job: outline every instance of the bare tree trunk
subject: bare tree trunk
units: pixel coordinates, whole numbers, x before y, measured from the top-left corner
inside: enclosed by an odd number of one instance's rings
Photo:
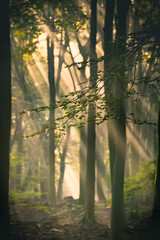
[[[11,115],[11,67],[10,44],[10,39],[9,34],[10,36],[9,19],[9,1],[5,1],[3,4],[3,7],[1,7],[0,21],[1,25],[1,33],[2,37],[0,39],[0,81],[1,85],[0,90],[0,167],[0,224],[0,235],[2,239],[6,240],[10,240],[9,217],[9,197],[8,199],[9,191],[9,151],[10,137]]]
[[[108,56],[111,56],[113,49],[111,48],[113,39],[113,23],[114,5],[114,1],[106,0],[105,20],[104,33],[104,54],[106,58],[105,57],[104,64],[104,74],[110,67],[111,61],[110,63],[111,58]],[[110,161],[110,165],[111,183],[111,188],[112,186],[113,172],[113,168],[115,156],[115,140],[114,142],[115,137],[115,133],[114,120],[109,120],[108,123],[108,139],[109,147]],[[112,83],[111,89],[108,89],[107,83],[105,81],[105,91],[106,101],[109,95],[109,91],[107,90],[111,90],[113,96],[111,96],[110,97],[111,100],[114,95],[114,83]],[[110,103],[113,105],[113,102]]]
[[[94,210],[95,206],[95,150],[96,138],[95,123],[95,119],[94,119],[96,111],[95,107],[96,106],[92,103],[89,104],[88,117],[88,126],[87,147],[87,160],[86,181],[86,189],[85,210],[85,218],[87,222],[94,222],[95,220],[95,214]],[[96,43],[97,23],[97,0],[91,0],[91,22],[90,43],[90,58],[95,60],[96,56]],[[94,64],[90,66],[90,86],[92,86],[96,83],[97,73],[97,66],[98,65]]]
[[[56,205],[56,199],[55,180],[55,135],[54,131],[55,115],[55,111],[54,109],[50,109],[49,121],[51,128],[50,127],[49,138],[49,156],[50,174],[50,203],[52,207],[55,207]],[[48,36],[47,38],[47,43],[48,61],[48,73],[50,97],[50,106],[53,106],[53,108],[55,104],[55,100],[56,92],[55,88],[54,69],[54,45],[52,41]]]
[[[65,169],[65,160],[67,152],[68,146],[70,135],[70,128],[67,128],[67,134],[64,145],[62,154],[60,156],[61,161],[60,164],[60,176],[58,184],[57,199],[60,200],[61,200],[62,196],[63,184]]]
[[[116,107],[115,132],[116,130],[115,147],[115,160],[113,169],[112,190],[112,199],[111,220],[111,226],[112,240],[122,239],[122,230],[124,226],[125,222],[124,201],[124,172],[126,153],[126,128],[125,111],[125,107],[124,96],[126,83],[123,81],[124,75],[123,65],[119,73],[121,77],[116,81],[115,90],[115,95],[118,100],[119,98],[118,106]],[[118,42],[117,51],[117,55],[120,55],[125,52],[126,42],[125,38],[126,36],[126,20],[130,2],[130,0],[117,0],[117,34]]]

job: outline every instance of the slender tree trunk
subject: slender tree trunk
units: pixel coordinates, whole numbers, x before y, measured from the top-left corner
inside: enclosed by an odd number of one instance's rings
[[[55,135],[54,131],[55,115],[55,111],[54,109],[50,109],[49,121],[51,126],[49,134],[49,156],[50,174],[50,203],[52,207],[55,207],[56,205],[56,199],[55,180]],[[54,45],[52,41],[48,36],[47,38],[47,43],[48,61],[48,71],[49,87],[50,101],[50,105],[54,107],[55,103],[55,99],[56,93],[55,87],[54,70]]]
[[[96,111],[95,107],[96,106],[92,103],[89,104],[88,117],[88,126],[87,147],[87,160],[86,181],[86,185],[85,214],[85,218],[87,222],[94,222],[95,220],[95,214],[94,210],[95,206],[95,154],[96,135],[95,126],[95,119],[94,119]],[[97,23],[97,0],[91,0],[91,22],[90,43],[90,58],[95,60],[96,56],[96,43]],[[98,65],[94,64],[90,66],[90,86],[93,86],[96,82],[97,70],[97,66]]]
[[[56,94],[59,95],[59,87],[60,83],[61,75],[62,66],[64,62],[64,57],[67,46],[66,42],[65,40],[65,45],[63,45],[63,31],[62,29],[61,36],[60,48],[59,53],[59,61],[57,73],[56,86]]]
[[[113,40],[113,23],[114,5],[114,0],[106,0],[105,18],[104,35],[104,53],[105,57],[104,64],[104,74],[110,67],[110,63],[111,65],[110,59],[111,61],[111,56],[113,49],[111,43]],[[113,173],[113,169],[115,158],[115,133],[114,120],[109,120],[108,123],[108,139],[109,147],[110,161],[110,165],[111,183],[111,188],[112,186]],[[105,83],[105,94],[107,100],[109,95],[108,88],[106,82]],[[112,83],[111,92],[112,92],[112,96],[110,96],[110,99],[113,99],[114,95],[114,83]],[[113,102],[110,103],[113,105]]]
[[[60,157],[61,158],[60,167],[60,176],[58,185],[57,198],[59,200],[61,200],[62,196],[63,184],[65,169],[65,160],[67,152],[68,146],[70,135],[70,128],[67,128],[67,135],[65,141],[64,148],[63,146],[63,151]]]
[[[1,29],[0,48],[0,85],[1,83],[0,92],[0,167],[0,224],[0,235],[1,239],[6,240],[10,240],[9,219],[9,204],[8,200],[9,188],[9,150],[10,136],[11,114],[11,67],[10,44],[10,39],[9,34],[10,36],[9,21],[9,2],[10,1],[6,0],[1,8],[0,21],[1,25]]]

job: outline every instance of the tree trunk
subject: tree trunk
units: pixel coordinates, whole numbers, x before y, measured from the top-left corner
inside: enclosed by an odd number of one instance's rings
[[[123,190],[124,182],[124,169],[125,163],[126,143],[125,121],[123,118],[119,118],[119,119],[115,121],[116,138],[115,141],[116,150],[115,155],[115,159],[113,172],[112,193],[112,201],[111,218],[111,222],[112,240],[121,239],[121,232],[124,225],[124,194]],[[124,104],[123,107],[122,111],[124,112]]]
[[[3,7],[1,7],[0,21],[1,25],[1,29],[0,48],[0,81],[1,85],[0,90],[0,143],[0,198],[0,235],[3,240],[9,240],[10,236],[9,223],[9,204],[8,200],[9,188],[9,150],[10,136],[11,114],[11,67],[10,44],[10,39],[9,34],[10,36],[9,21],[9,1],[5,1],[3,4]]]
[[[59,200],[61,200],[62,196],[63,184],[65,169],[65,160],[67,152],[69,140],[70,134],[70,128],[67,128],[67,135],[65,141],[64,148],[63,146],[63,151],[60,157],[61,158],[60,167],[60,176],[58,185],[57,198]]]
[[[52,207],[55,207],[56,205],[56,200],[55,181],[55,135],[54,131],[55,115],[55,111],[54,109],[50,109],[49,122],[51,127],[49,133],[49,156],[50,174],[50,203]],[[47,44],[48,62],[48,72],[49,86],[50,102],[50,106],[53,106],[53,108],[55,104],[55,100],[56,92],[55,88],[54,69],[54,45],[52,41],[48,36],[47,39]]]
[[[122,230],[124,226],[125,222],[124,207],[124,172],[126,153],[126,130],[125,109],[124,96],[126,83],[123,80],[125,73],[122,66],[120,73],[119,71],[120,77],[116,82],[115,89],[115,94],[116,98],[120,99],[117,108],[116,106],[115,132],[116,130],[115,149],[115,160],[113,168],[112,197],[111,222],[111,228],[112,240],[122,239]],[[125,52],[125,48],[126,42],[125,38],[126,34],[126,20],[130,2],[129,0],[117,0],[117,34],[118,42],[117,51],[117,55],[120,55]]]
[[[86,189],[85,210],[85,218],[87,222],[94,222],[95,220],[95,214],[94,210],[95,206],[95,154],[96,133],[95,128],[95,119],[94,119],[96,111],[95,107],[96,106],[92,103],[89,104],[88,117],[88,126],[87,147],[87,160],[86,181]],[[97,0],[91,0],[91,22],[90,43],[90,58],[95,60],[96,56],[96,43],[97,23]],[[91,64],[90,69],[90,87],[97,82],[96,81],[97,69],[97,65],[95,64]]]
[[[114,5],[114,0],[110,1],[111,0],[106,0],[105,18],[104,35],[104,53],[105,57],[104,64],[104,73],[107,72],[108,68],[109,68],[111,63],[110,60],[111,60],[110,55],[111,55],[113,50],[111,47],[112,46],[111,44],[113,40],[113,23]],[[113,168],[115,156],[115,133],[114,120],[109,120],[108,123],[108,139],[109,147],[110,161],[110,165],[111,183],[111,188],[112,186],[113,172]],[[107,85],[105,82],[105,91],[106,101],[107,99],[109,94]],[[112,89],[110,89],[112,93],[112,98],[110,95],[110,99],[112,99],[113,96],[114,98],[114,83],[112,83]],[[110,103],[113,105],[113,102]]]

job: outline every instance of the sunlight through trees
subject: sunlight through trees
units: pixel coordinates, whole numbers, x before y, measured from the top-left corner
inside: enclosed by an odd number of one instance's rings
[[[92,239],[95,232],[95,239],[109,239],[113,240],[134,239],[158,239],[160,226],[159,212],[160,207],[159,172],[159,130],[160,72],[159,64],[160,50],[160,23],[159,19],[160,9],[160,0],[154,0],[116,0],[87,0],[77,1],[73,0],[53,1],[11,0],[6,2],[4,8],[5,17],[1,17],[1,72],[0,105],[1,113],[0,122],[1,132],[0,136],[1,142],[0,159],[1,163],[0,186],[1,223],[0,234],[4,236],[4,240],[9,240],[9,213],[10,215],[11,239],[27,239],[24,229],[19,231],[17,221],[23,217],[27,219],[26,211],[34,211],[36,220],[37,214],[44,216],[47,220],[54,218],[53,224],[44,235],[38,235],[41,230],[42,222],[37,224],[39,231],[34,239]],[[72,228],[73,223],[79,230],[75,238],[68,229]],[[145,232],[144,237],[137,231],[138,227]],[[80,238],[80,225],[84,231],[84,236]],[[143,218],[144,225],[140,224]]]

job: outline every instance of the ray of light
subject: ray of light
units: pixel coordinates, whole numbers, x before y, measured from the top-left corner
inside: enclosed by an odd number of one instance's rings
[[[53,42],[54,42],[54,32],[51,31],[49,27],[45,24],[44,23],[41,27],[45,34],[46,33],[47,33],[49,37],[50,37]]]
[[[35,54],[34,53],[33,58],[36,64],[44,79],[47,84],[48,85],[49,85],[48,78],[48,72],[45,68],[43,64]]]
[[[147,151],[144,147],[144,140],[141,140],[139,136],[139,132],[134,128],[134,134],[132,130],[130,130],[132,129],[127,126],[127,135],[133,145],[134,145],[135,149],[138,149],[139,147],[139,151],[141,156],[140,157],[144,160],[142,161],[147,161],[151,159],[151,153]]]
[[[75,199],[77,199],[79,196],[79,179],[78,172],[75,171],[71,166],[72,165],[67,164],[66,166],[64,178],[63,191],[63,197],[70,196],[71,196]]]
[[[39,82],[38,77],[36,75],[35,68],[34,70],[33,66],[29,65],[27,65],[27,70],[28,68],[29,73],[31,76],[34,82],[36,87],[37,87],[38,93],[39,91],[40,96],[45,104],[46,106],[48,103],[48,101],[45,96],[43,90],[40,85]]]

